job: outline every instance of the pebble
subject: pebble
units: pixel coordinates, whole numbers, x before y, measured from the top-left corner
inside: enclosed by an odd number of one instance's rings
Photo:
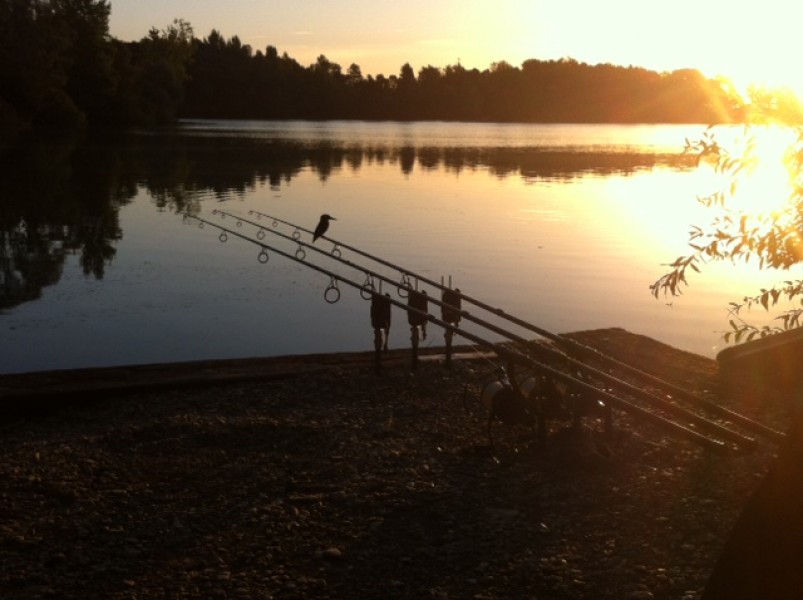
[[[530,598],[571,597],[613,600],[611,593],[645,580],[650,586],[623,593],[614,600],[694,599],[703,587],[722,541],[766,461],[763,455],[744,456],[738,462],[684,450],[685,445],[618,415],[609,465],[580,467],[556,445],[544,453],[521,454],[513,463],[494,463],[485,448],[485,416],[474,403],[478,377],[466,378],[457,364],[450,377],[424,364],[414,376],[388,368],[377,378],[370,368],[332,379],[318,375],[117,397],[60,413],[56,418],[5,424],[0,442],[0,497],[3,509],[0,539],[3,555],[0,589],[18,591],[21,600],[55,590],[65,597],[102,597],[116,586],[118,596],[135,595],[139,599],[206,597],[226,600],[252,598],[372,598],[380,588],[388,600],[402,600],[430,590],[444,598]],[[671,473],[676,486],[662,485],[655,473]],[[392,416],[392,436],[380,435]]]
[[[339,560],[343,559],[343,553],[341,549],[336,547],[331,547],[324,550],[321,554],[323,558],[331,560]]]

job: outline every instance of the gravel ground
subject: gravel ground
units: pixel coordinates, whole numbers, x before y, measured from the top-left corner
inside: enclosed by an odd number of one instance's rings
[[[527,447],[515,455],[491,450],[485,430],[487,414],[477,398],[487,361],[460,361],[450,371],[435,361],[422,362],[414,373],[407,364],[391,365],[375,376],[369,362],[280,378],[131,393],[109,392],[94,402],[0,424],[0,597],[7,599],[59,598],[362,599],[698,599],[725,539],[748,494],[756,487],[776,449],[767,442],[751,453],[718,455],[617,414],[614,434],[608,437],[593,417],[579,431],[555,421],[545,448]],[[716,364],[634,336],[623,343],[620,329],[616,336],[590,336],[644,360],[661,356],[662,373],[709,392]]]

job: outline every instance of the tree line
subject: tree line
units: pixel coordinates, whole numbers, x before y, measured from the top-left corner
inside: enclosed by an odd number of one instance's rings
[[[641,68],[586,64],[570,59],[547,61],[530,59],[517,68],[501,60],[485,70],[469,69],[459,64],[440,68],[429,65],[416,72],[408,62],[402,66],[398,75],[363,76],[359,65],[352,64],[346,69],[320,55],[315,63],[305,68],[285,53],[280,56],[274,46],[254,53],[248,45],[243,45],[236,36],[227,40],[214,30],[206,38],[194,41],[195,52],[181,115],[189,117],[433,120],[512,122],[579,122],[588,123],[681,122],[712,123],[737,121],[742,107],[737,97],[718,81],[710,80],[694,69],[662,74]]]
[[[108,25],[111,7],[108,0],[0,0],[0,131],[6,139],[17,133],[28,130],[70,130],[165,123],[175,119],[183,98],[193,51],[192,30],[188,23],[178,20],[163,30],[153,29],[137,43],[126,43],[110,37]]]
[[[271,46],[255,51],[236,36],[227,39],[215,30],[199,40],[188,22],[178,19],[162,30],[153,28],[138,42],[123,42],[110,36],[108,26],[111,7],[109,0],[0,0],[0,131],[98,128],[172,123],[176,118],[451,120],[503,122],[648,123],[718,123],[743,121],[747,104],[724,80],[708,78],[693,68],[660,73],[641,68],[605,64],[591,65],[571,59],[524,61],[520,68],[501,60],[482,70],[457,65],[421,67],[417,73],[409,63],[402,65],[397,75],[364,76],[356,63],[345,69],[322,55],[307,67]],[[794,96],[756,91],[753,101],[800,117],[800,108]]]

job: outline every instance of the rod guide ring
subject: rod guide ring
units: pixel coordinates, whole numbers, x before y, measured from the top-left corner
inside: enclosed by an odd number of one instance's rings
[[[337,280],[333,277],[325,291],[324,296],[325,301],[330,304],[334,304],[338,302],[341,294],[337,282]]]

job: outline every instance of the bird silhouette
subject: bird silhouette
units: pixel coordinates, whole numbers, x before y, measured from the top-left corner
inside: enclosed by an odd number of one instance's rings
[[[329,226],[330,220],[338,220],[333,217],[327,214],[323,214],[320,218],[319,222],[314,232],[313,237],[313,243],[326,232]]]

